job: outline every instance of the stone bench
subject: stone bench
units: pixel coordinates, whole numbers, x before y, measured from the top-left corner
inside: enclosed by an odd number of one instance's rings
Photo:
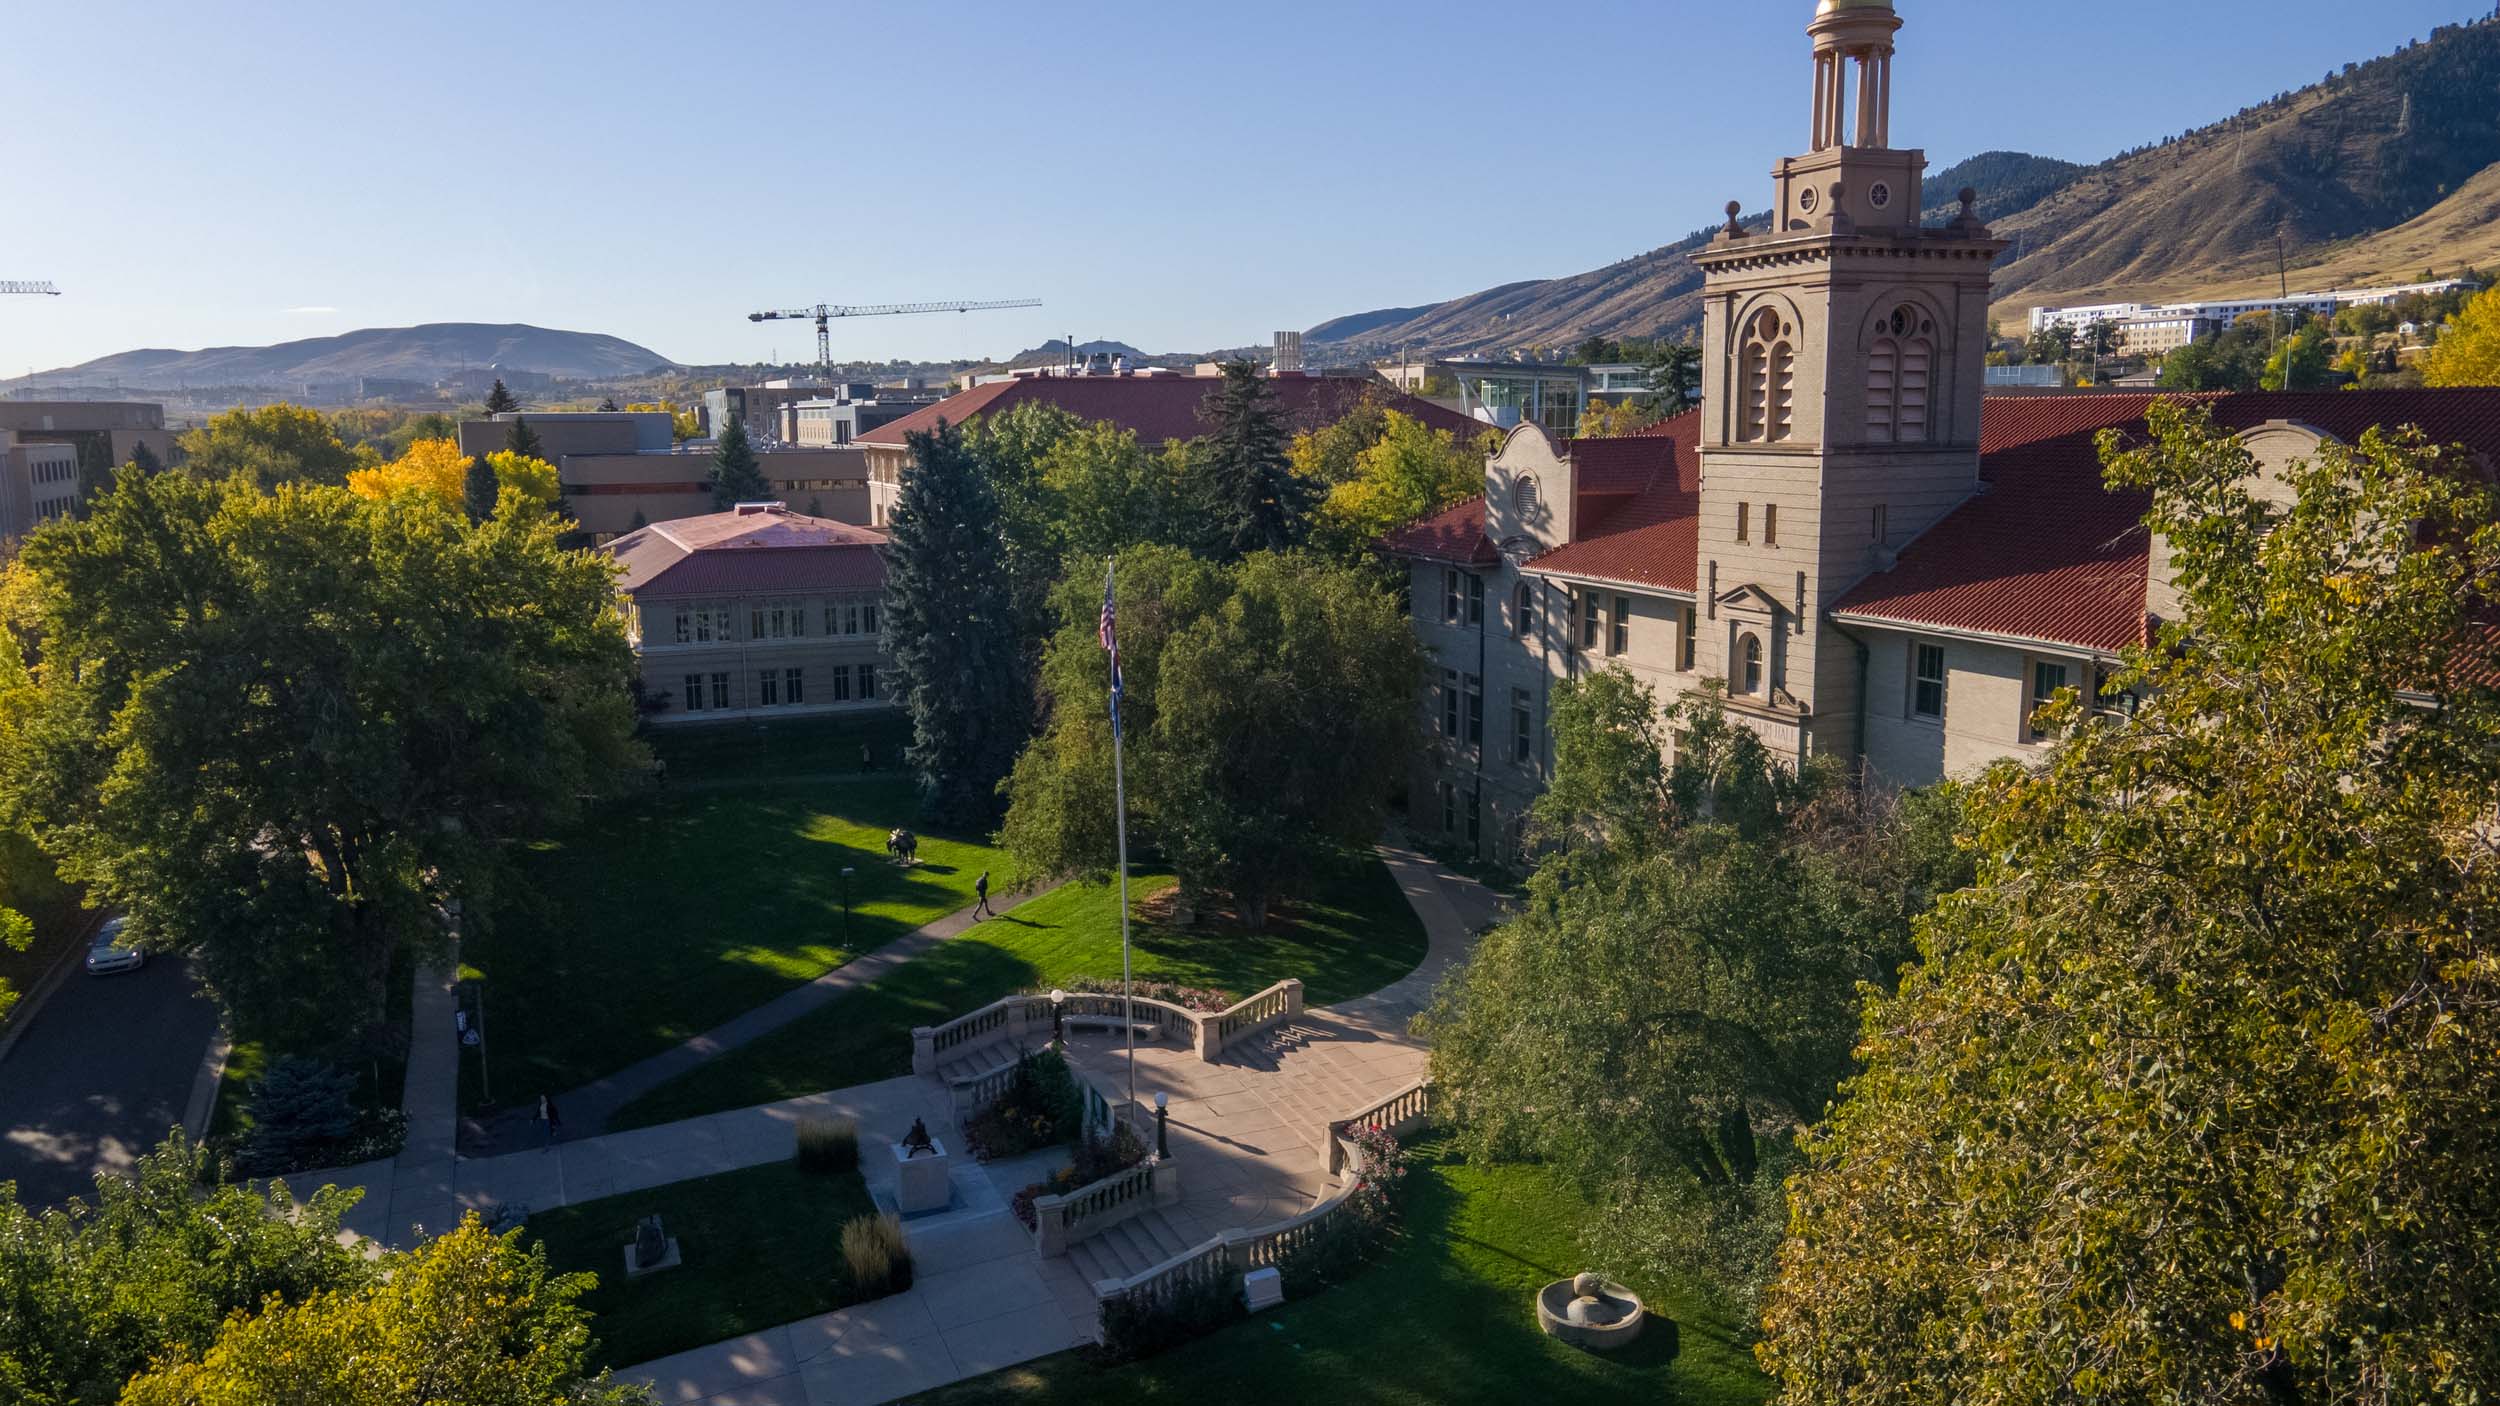
[[[1105,1014],[1069,1014],[1061,1022],[1067,1028],[1099,1029],[1116,1034],[1121,1032],[1124,1022],[1121,1016]],[[1150,1040],[1158,1037],[1161,1029],[1158,1023],[1146,1020],[1138,1020],[1133,1023],[1134,1034],[1141,1039]]]

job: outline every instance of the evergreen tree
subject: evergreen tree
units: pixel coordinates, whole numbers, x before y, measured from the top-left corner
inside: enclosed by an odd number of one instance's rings
[[[1293,473],[1288,457],[1286,433],[1277,413],[1273,393],[1254,365],[1244,361],[1226,364],[1221,385],[1210,394],[1204,414],[1213,426],[1198,466],[1208,517],[1207,548],[1218,558],[1232,561],[1256,551],[1283,551],[1302,542],[1318,489]]]
[[[731,418],[721,433],[713,456],[712,489],[715,509],[726,510],[738,503],[768,500],[772,492],[770,483],[763,475],[741,420]]]
[[[620,408],[611,396],[605,396],[597,407],[599,411],[605,413],[616,413]]]
[[[524,457],[543,460],[545,455],[540,439],[528,425],[525,418],[516,418],[507,436],[506,448],[516,454]]]
[[[139,469],[142,474],[153,476],[163,470],[163,463],[148,447],[145,443],[141,442],[134,445],[130,463]]]
[[[649,525],[647,517],[641,510],[637,509],[634,513],[629,525],[629,530],[638,530]]]
[[[499,482],[492,466],[483,457],[471,457],[464,473],[462,492],[464,510],[472,523],[482,522],[493,516],[499,495]]]
[[[276,1061],[251,1087],[252,1131],[238,1151],[238,1167],[248,1175],[275,1175],[324,1164],[318,1154],[345,1140],[355,1128],[355,1112],[352,1104],[353,1076],[315,1059],[289,1055]]]
[[[485,410],[489,415],[509,413],[518,410],[520,403],[500,378],[496,378],[485,402]]]
[[[911,716],[914,736],[906,754],[932,817],[958,823],[987,823],[996,817],[998,784],[1010,769],[1030,730],[1030,693],[1015,601],[998,566],[1003,548],[998,498],[958,429],[942,422],[935,432],[910,435],[912,458],[886,531],[886,625],[896,672],[896,694]]]

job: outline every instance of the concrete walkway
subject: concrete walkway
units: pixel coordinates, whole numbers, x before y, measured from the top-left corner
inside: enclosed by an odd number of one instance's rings
[[[976,926],[976,904],[946,915],[674,1047],[603,1078],[554,1096],[568,1137],[605,1134],[609,1121],[635,1099],[723,1054],[738,1049],[816,1011]],[[483,1122],[472,1120],[462,1130],[461,1149],[466,1156],[484,1157],[529,1146],[544,1133],[536,1122],[534,1097]],[[993,894],[993,913],[1051,891],[1052,885],[1017,894]]]
[[[1090,1285],[1069,1258],[1042,1260],[1004,1199],[1065,1159],[1055,1151],[1009,1164],[955,1168],[958,1209],[905,1225],[918,1273],[909,1292],[626,1369],[619,1378],[646,1382],[670,1406],[828,1406],[889,1401],[1076,1346],[1092,1338],[1097,1308]],[[1414,973],[1369,996],[1306,1012],[1295,1037],[1208,1065],[1170,1046],[1138,1050],[1138,1096],[1149,1104],[1157,1089],[1171,1094],[1174,1163],[1185,1186],[1175,1223],[1207,1232],[1271,1222],[1304,1209],[1327,1189],[1319,1143],[1321,1127],[1410,1082],[1421,1073],[1427,1056],[1407,1024],[1500,908],[1491,892],[1407,849],[1386,845],[1379,850],[1427,930],[1428,954]],[[1101,1088],[1125,1085],[1125,1057],[1108,1037],[1072,1043],[1071,1054]],[[864,1136],[862,1160],[877,1194],[876,1168],[891,1161],[881,1145],[873,1155]],[[916,1085],[931,1105],[947,1097],[931,1079],[903,1079],[888,1085]],[[683,1124],[615,1137],[667,1136]],[[769,1109],[715,1117],[740,1120]],[[953,1120],[930,1116],[932,1130]]]

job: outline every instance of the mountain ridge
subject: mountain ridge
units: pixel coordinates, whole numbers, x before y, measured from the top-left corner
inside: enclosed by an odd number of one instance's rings
[[[364,329],[261,346],[222,346],[187,350],[145,347],[1,383],[3,387],[26,384],[116,385],[145,390],[172,390],[187,386],[264,386],[272,388],[365,376],[432,381],[464,369],[495,366],[581,380],[637,375],[678,365],[648,348],[609,335],[543,328],[523,323],[446,322]]]

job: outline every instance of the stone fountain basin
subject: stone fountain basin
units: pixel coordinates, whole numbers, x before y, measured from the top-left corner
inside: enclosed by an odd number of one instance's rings
[[[1588,1350],[1606,1352],[1618,1350],[1637,1339],[1646,1323],[1646,1311],[1639,1298],[1623,1285],[1588,1275],[1548,1283],[1537,1295],[1537,1314],[1540,1327],[1547,1335]],[[1585,1311],[1585,1321],[1573,1322],[1572,1305],[1586,1292],[1595,1300]]]

